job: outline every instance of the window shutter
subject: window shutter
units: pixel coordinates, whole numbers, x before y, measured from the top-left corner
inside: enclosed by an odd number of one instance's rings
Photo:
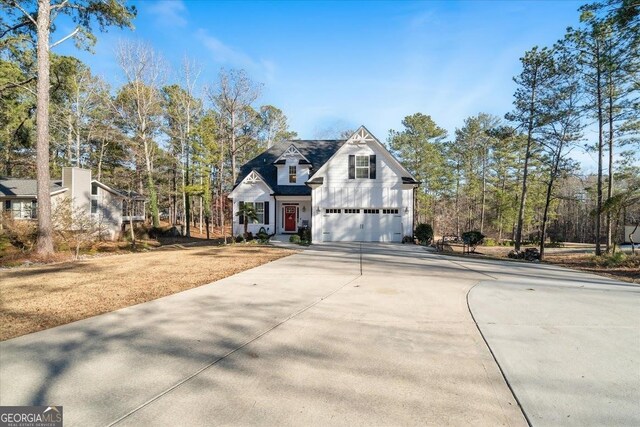
[[[269,203],[270,202],[266,201],[264,203],[264,224],[268,224],[270,223],[269,212]]]
[[[355,179],[355,155],[349,155],[348,164],[348,179]]]
[[[11,200],[6,200],[5,203],[5,210],[10,211],[11,211]]]
[[[239,215],[239,224],[244,224],[244,215]],[[244,204],[244,202],[243,201],[239,201],[239,211],[243,208]]]
[[[369,178],[372,179],[376,179],[376,155],[371,155],[369,156],[370,162],[370,169],[369,174],[370,174]]]

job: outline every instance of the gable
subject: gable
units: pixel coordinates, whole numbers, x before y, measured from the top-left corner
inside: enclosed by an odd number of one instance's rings
[[[343,180],[349,183],[349,156],[376,156],[376,160],[379,165],[376,177],[376,181],[382,181],[390,179],[396,180],[400,183],[418,183],[415,179],[404,167],[386,148],[381,142],[362,125],[358,130],[356,130],[340,149],[314,174],[314,179],[309,182],[324,180],[324,182],[331,181],[338,181]]]
[[[299,164],[303,164],[308,161],[311,165],[309,172],[311,177],[345,142],[345,140],[295,140],[293,141],[285,141],[277,143],[248,162],[241,166],[235,185],[234,190],[245,180],[252,171],[256,171],[263,180],[266,185],[269,186],[274,194],[306,194],[310,194],[310,188],[304,185],[278,185],[278,170],[276,162],[293,144],[295,149],[301,155]]]
[[[274,192],[271,187],[260,174],[259,172],[253,170],[243,178],[234,188],[228,196],[230,198],[234,198],[241,194],[245,197],[249,196],[256,197],[264,195],[269,195]]]
[[[307,163],[311,163],[297,148],[294,144],[291,144],[276,160],[274,163],[278,164],[285,163],[289,163],[293,160],[298,160],[298,161],[302,160]]]

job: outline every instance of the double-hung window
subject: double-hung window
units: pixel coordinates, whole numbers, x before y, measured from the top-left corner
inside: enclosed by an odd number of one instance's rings
[[[297,169],[295,165],[293,166],[289,166],[289,183],[296,183],[297,179]]]
[[[264,202],[256,202],[255,205],[255,210],[257,215],[257,219],[255,223],[262,224],[264,224]]]
[[[251,222],[249,223],[258,224],[264,224],[264,202],[244,202],[244,205],[247,205],[253,207],[255,211],[257,218],[258,219],[255,219]]]
[[[355,173],[356,178],[370,178],[369,166],[370,168],[370,159],[368,155],[355,155],[355,169],[356,175]]]

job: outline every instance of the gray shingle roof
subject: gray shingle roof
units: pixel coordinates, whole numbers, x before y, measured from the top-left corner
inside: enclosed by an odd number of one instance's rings
[[[10,197],[31,196],[37,196],[37,181],[34,179],[13,179],[0,179],[0,196]],[[64,189],[61,184],[61,180],[51,180],[50,191],[52,193]]]
[[[273,164],[280,155],[292,144],[297,148],[299,152],[311,162],[310,177],[326,163],[333,155],[347,140],[293,140],[291,141],[284,141],[276,144],[242,166],[236,184],[237,186],[252,170],[256,170],[273,190],[276,195],[311,195],[311,189],[305,185],[277,185],[277,167]]]

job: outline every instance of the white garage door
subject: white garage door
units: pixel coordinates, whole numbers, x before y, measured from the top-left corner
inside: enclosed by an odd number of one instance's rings
[[[332,242],[347,242],[351,241],[374,242],[400,242],[402,238],[402,219],[397,208],[336,208],[332,209],[325,209],[322,219],[323,223],[322,228],[323,241]]]

